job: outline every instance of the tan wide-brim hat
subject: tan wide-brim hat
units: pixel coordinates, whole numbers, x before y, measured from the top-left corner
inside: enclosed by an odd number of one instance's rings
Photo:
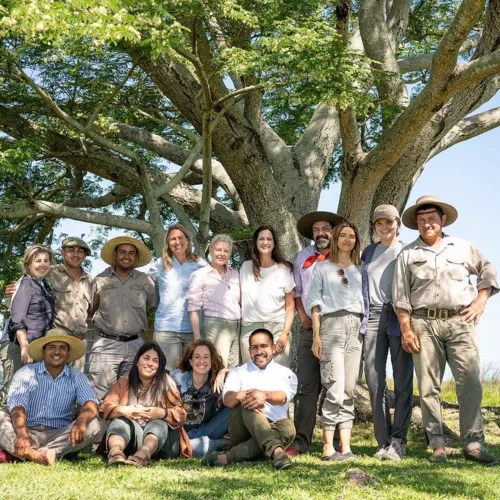
[[[35,361],[40,361],[44,359],[44,347],[51,342],[63,342],[69,345],[69,352],[65,363],[70,363],[80,359],[85,353],[85,346],[83,342],[77,338],[70,335],[63,330],[58,328],[47,331],[45,336],[35,340],[28,345],[28,355]]]
[[[317,212],[312,212],[305,215],[297,222],[297,229],[300,234],[306,238],[312,240],[314,239],[312,229],[313,224],[318,221],[325,221],[330,222],[333,227],[344,221],[344,218],[335,213],[324,211],[315,211]]]
[[[431,195],[424,195],[417,199],[416,204],[406,209],[402,216],[402,221],[405,226],[411,229],[418,229],[416,221],[416,212],[421,206],[429,204],[439,206],[446,216],[446,220],[443,226],[449,226],[457,220],[458,216],[458,212],[454,206],[440,201],[438,197]]]
[[[101,251],[101,257],[103,261],[110,265],[115,265],[115,260],[114,251],[116,247],[122,244],[129,244],[134,246],[138,250],[139,258],[135,267],[141,267],[148,264],[152,258],[151,252],[146,245],[137,239],[127,235],[123,235],[114,238],[106,242]]]

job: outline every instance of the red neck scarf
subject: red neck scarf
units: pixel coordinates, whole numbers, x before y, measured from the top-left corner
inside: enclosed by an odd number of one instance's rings
[[[330,253],[330,249],[326,254],[315,254],[307,258],[304,263],[302,267],[304,270],[314,265],[316,261],[320,262],[324,261],[328,258],[329,258]]]

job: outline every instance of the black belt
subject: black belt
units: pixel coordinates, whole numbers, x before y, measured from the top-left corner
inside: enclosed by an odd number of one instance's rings
[[[437,319],[446,320],[460,315],[461,309],[440,309],[434,308],[436,309],[421,309],[413,310],[412,315],[417,316],[424,317],[428,319]]]
[[[127,335],[116,335],[107,333],[100,331],[98,333],[101,337],[109,339],[116,340],[122,342],[127,342],[135,340],[139,338],[139,335],[125,336]]]

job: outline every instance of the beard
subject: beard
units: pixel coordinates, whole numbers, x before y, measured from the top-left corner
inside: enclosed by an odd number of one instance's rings
[[[330,245],[330,238],[320,237],[315,240],[315,246],[320,250],[328,248]]]

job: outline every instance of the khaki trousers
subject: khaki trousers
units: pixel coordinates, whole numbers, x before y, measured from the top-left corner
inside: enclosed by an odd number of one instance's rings
[[[2,364],[3,376],[3,383],[0,392],[0,411],[6,410],[8,392],[14,375],[23,365],[21,361],[21,351],[20,346],[7,340],[2,342],[0,345],[0,360]]]
[[[411,317],[412,330],[420,339],[420,352],[413,357],[418,383],[423,421],[430,445],[433,449],[445,446],[442,423],[440,392],[446,365],[448,363],[456,383],[456,389],[459,405],[460,434],[464,448],[470,451],[484,448],[484,433],[481,412],[482,389],[480,381],[480,364],[474,324],[465,322],[460,316],[445,320]]]
[[[257,413],[245,409],[239,404],[232,412],[230,426],[230,440],[231,448],[226,454],[228,463],[251,460],[263,456],[271,459],[275,449],[279,447],[287,449],[293,441],[295,436],[295,430],[292,422],[288,419],[283,419],[273,422],[269,422],[263,413]]]
[[[250,323],[242,324],[241,328],[240,343],[241,364],[243,364],[251,361],[249,353],[249,339],[252,332],[260,327],[268,330],[273,334],[274,342],[275,344],[281,335],[282,336],[284,324],[275,322],[252,322]],[[289,368],[291,360],[290,357],[290,349],[291,339],[289,338],[285,352],[273,359],[279,364]]]
[[[154,333],[153,340],[157,342],[162,350],[166,357],[166,367],[168,371],[175,369],[177,367],[189,345],[194,341],[194,334],[192,333],[173,332],[165,331],[155,331]]]
[[[104,433],[105,426],[103,421],[99,418],[95,418],[89,423],[82,442],[74,446],[70,443],[70,434],[74,423],[62,428],[57,429],[46,427],[27,428],[30,438],[34,441],[36,449],[40,451],[51,449],[55,450],[58,459],[67,454],[76,452],[98,440]],[[14,443],[17,437],[14,429],[12,425],[10,415],[4,412],[0,412],[0,448],[1,448],[16,456]]]
[[[203,323],[203,337],[213,343],[219,351],[222,357],[224,363],[224,367],[232,369],[239,364],[239,339],[240,321],[214,317],[205,316]]]

